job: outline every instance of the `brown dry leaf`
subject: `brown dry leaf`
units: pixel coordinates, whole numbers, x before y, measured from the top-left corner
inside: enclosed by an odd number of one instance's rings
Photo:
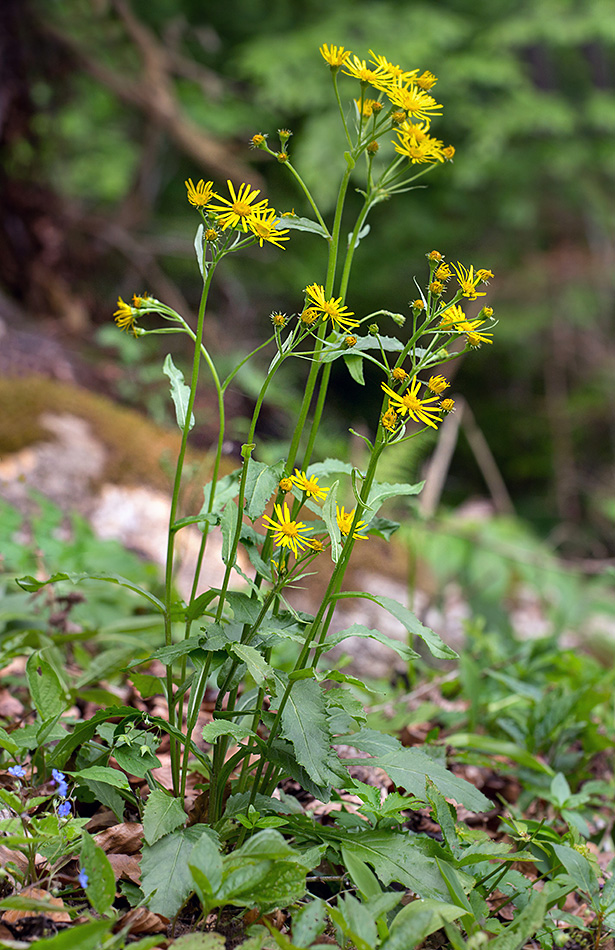
[[[109,853],[107,857],[113,869],[116,881],[122,878],[128,879],[139,886],[141,882],[140,861],[135,855]]]
[[[0,867],[5,868],[9,862],[14,863],[19,870],[25,873],[28,869],[28,859],[20,852],[12,850],[3,845],[0,845]]]
[[[58,907],[63,908],[64,904],[61,898],[53,897],[49,891],[32,886],[28,886],[19,892],[18,896],[31,898],[44,901]],[[4,912],[2,919],[8,923],[14,923],[23,918],[40,916],[42,911],[36,910],[22,910],[12,909]],[[55,922],[71,922],[70,914],[63,910],[60,911],[49,911],[44,915]]]
[[[0,941],[14,941],[14,936],[12,932],[6,927],[0,923]]]
[[[96,843],[108,854],[135,854],[140,852],[143,844],[143,833],[142,824],[135,822],[125,822],[111,826],[93,837]]]
[[[7,719],[20,718],[24,712],[24,707],[20,701],[11,695],[8,689],[2,689],[0,692],[0,716]]]
[[[118,932],[129,926],[129,934],[136,935],[162,933],[166,932],[169,923],[169,919],[154,913],[143,907],[138,907],[132,909],[120,918],[114,928],[114,932]]]

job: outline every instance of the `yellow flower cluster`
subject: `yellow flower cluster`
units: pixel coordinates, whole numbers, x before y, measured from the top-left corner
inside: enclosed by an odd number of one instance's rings
[[[437,77],[427,70],[420,74],[418,69],[406,70],[392,63],[384,56],[370,51],[371,58],[369,62],[340,47],[323,44],[319,51],[334,73],[341,69],[344,74],[359,80],[362,84],[370,86],[388,99],[389,107],[389,116],[394,125],[398,125],[397,140],[393,143],[397,152],[409,159],[412,164],[451,161],[455,153],[454,146],[444,146],[443,142],[429,135],[429,126],[432,118],[440,115],[442,107],[429,92],[437,81]],[[370,118],[383,108],[382,101],[363,97],[357,103],[364,119]]]
[[[241,184],[237,192],[231,180],[227,181],[230,198],[224,198],[213,191],[213,182],[199,181],[195,186],[191,178],[185,182],[189,203],[207,214],[209,218],[214,220],[217,227],[224,231],[228,228],[233,228],[247,233],[251,233],[262,247],[264,242],[282,247],[280,242],[288,240],[288,229],[278,228],[280,217],[274,209],[269,207],[267,199],[256,200],[261,190],[253,188],[247,183]],[[218,234],[214,229],[208,229],[208,234]]]

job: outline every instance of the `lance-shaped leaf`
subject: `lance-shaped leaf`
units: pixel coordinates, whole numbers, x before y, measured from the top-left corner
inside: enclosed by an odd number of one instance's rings
[[[361,860],[371,865],[382,883],[386,886],[393,882],[404,885],[422,897],[448,900],[449,895],[434,858],[427,856],[413,846],[411,835],[384,831],[366,830],[358,834],[344,836],[344,848]]]
[[[190,387],[185,384],[183,374],[174,364],[170,354],[168,354],[163,365],[163,372],[169,378],[171,385],[171,395],[175,406],[177,422],[180,430],[184,430],[186,422],[187,411],[190,394]],[[191,430],[195,423],[194,415],[191,413],[189,428]]]
[[[405,660],[409,660],[420,657],[417,653],[406,644],[382,633],[378,630],[370,629],[361,624],[356,623],[344,630],[328,634],[325,643],[322,645],[324,653],[349,637],[366,638],[370,638],[375,640],[395,651],[401,657]]]
[[[367,506],[369,511],[375,514],[381,506],[387,499],[404,495],[414,495],[420,493],[425,483],[423,481],[412,485],[405,483],[394,483],[396,484],[374,482],[370,490]]]
[[[305,217],[291,216],[285,216],[280,219],[280,224],[285,228],[308,232],[316,234],[326,239],[330,238],[327,232],[319,223]]]
[[[37,591],[48,584],[68,580],[75,585],[86,580],[100,580],[116,584],[134,591],[142,596],[155,606],[163,614],[165,610],[164,603],[147,591],[137,586],[130,580],[120,575],[106,572],[59,572],[41,581],[29,575],[18,578],[17,582],[22,589],[31,592]]]
[[[274,674],[273,668],[266,662],[258,649],[249,645],[238,643],[229,643],[227,649],[243,662],[247,667],[250,674],[254,680],[259,685]]]
[[[331,542],[331,558],[337,564],[341,551],[341,535],[339,527],[337,523],[336,506],[337,502],[337,491],[340,481],[336,481],[331,487],[327,495],[322,511],[323,517]]]
[[[246,477],[245,496],[245,511],[252,522],[262,515],[269,500],[278,487],[279,482],[283,475],[284,461],[280,460],[272,465],[267,465],[250,458],[248,462],[248,469]]]

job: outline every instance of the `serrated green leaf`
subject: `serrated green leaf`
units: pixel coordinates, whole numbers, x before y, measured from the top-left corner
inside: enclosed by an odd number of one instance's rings
[[[351,476],[354,470],[353,466],[349,463],[344,462],[338,459],[330,458],[326,458],[323,462],[310,464],[307,473],[309,477],[323,477],[342,474]]]
[[[206,914],[211,906],[215,906],[215,897],[220,887],[222,880],[223,862],[217,843],[206,835],[201,837],[193,847],[188,861],[188,865],[198,894]]]
[[[33,703],[41,719],[46,721],[62,714],[66,708],[67,702],[61,683],[54,669],[45,661],[40,653],[33,653],[28,658],[26,666],[26,674]]]
[[[190,394],[190,387],[185,384],[183,374],[174,364],[171,355],[167,354],[163,366],[163,373],[169,378],[171,386],[171,395],[175,406],[177,423],[182,432],[186,424],[186,418]],[[189,425],[189,429],[192,429],[195,423],[194,413],[191,413]]]
[[[335,772],[331,766],[339,761],[331,746],[324,696],[320,687],[313,679],[303,679],[294,683],[281,716],[281,733],[292,745],[298,762],[318,785],[325,785],[336,782],[339,777],[339,767]]]
[[[201,825],[194,826],[176,831],[162,838],[152,846],[144,845],[141,862],[142,882],[142,889],[146,897],[152,895],[147,906],[154,912],[170,918],[175,915],[195,887],[188,866],[189,858],[193,848],[203,834],[209,834],[217,842],[217,837],[212,830]]]
[[[410,903],[401,909],[392,922],[389,937],[381,946],[381,950],[406,950],[422,943],[426,937],[438,930],[446,924],[460,917],[465,912],[455,905],[431,899],[422,899]]]
[[[597,879],[596,874],[587,858],[573,848],[563,845],[553,844],[552,846],[555,853],[563,865],[566,871],[573,880],[578,888],[585,893],[593,897],[599,893],[599,885]]]
[[[182,804],[178,798],[173,797],[162,790],[156,788],[151,791],[147,799],[143,813],[143,832],[145,840],[150,846],[164,836],[185,824],[187,817]]]
[[[245,663],[251,676],[254,680],[259,685],[274,674],[273,668],[266,662],[258,649],[249,645],[238,643],[229,643],[228,650]]]
[[[15,580],[25,591],[36,592],[48,584],[66,580],[76,585],[85,580],[99,580],[117,584],[127,588],[141,595],[151,603],[161,612],[165,613],[165,606],[160,600],[147,591],[139,587],[123,576],[106,572],[59,572],[42,581],[27,575]]]
[[[119,788],[129,790],[130,786],[129,782],[125,774],[117,769],[103,766],[92,766],[78,771],[67,771],[67,774],[82,781],[87,785],[90,780],[101,782]]]
[[[254,521],[262,515],[268,502],[276,491],[283,475],[284,465],[284,460],[280,460],[271,466],[250,458],[248,462],[248,469],[246,477],[245,496],[245,504],[244,509],[250,520]]]
[[[393,882],[403,884],[421,896],[448,901],[448,893],[434,859],[425,855],[413,846],[411,835],[384,831],[365,830],[359,835],[345,835],[344,846],[361,860],[372,866],[381,882],[386,886]]]
[[[230,501],[225,507],[221,516],[220,527],[222,535],[222,547],[221,556],[225,565],[227,565],[231,556],[236,528],[237,522],[238,509],[234,502]]]
[[[109,860],[101,847],[97,846],[91,836],[86,832],[82,830],[82,841],[80,858],[81,866],[89,878],[86,890],[86,895],[92,906],[97,913],[104,915],[110,911],[115,897],[115,876]]]

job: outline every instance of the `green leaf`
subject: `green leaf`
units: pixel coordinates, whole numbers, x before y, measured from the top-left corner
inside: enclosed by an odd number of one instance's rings
[[[204,235],[204,227],[203,223],[200,223],[197,229],[194,241],[194,247],[201,275],[204,280],[206,275],[205,271],[204,250],[203,233]]]
[[[34,653],[29,656],[26,666],[26,674],[33,703],[41,719],[47,720],[62,714],[67,706],[67,701],[60,681],[55,671],[42,657],[41,653]]]
[[[239,480],[241,473],[241,469],[240,467],[217,481],[214,493],[214,502],[210,509],[209,503],[212,484],[211,482],[207,483],[203,488],[204,498],[204,502],[199,514],[203,516],[209,512],[220,513],[226,504],[234,498],[238,493]]]
[[[370,490],[367,505],[367,509],[372,511],[374,515],[387,499],[394,497],[419,494],[426,483],[423,481],[412,485],[407,483],[382,483],[374,482]]]
[[[457,733],[447,737],[447,743],[452,749],[467,748],[493,755],[500,755],[508,757],[526,768],[539,771],[548,775],[554,775],[552,768],[545,762],[534,756],[525,749],[515,743],[485,735],[470,733]]]
[[[439,824],[446,848],[451,855],[459,859],[461,851],[455,825],[456,813],[454,817],[451,811],[452,806],[447,801],[429,777],[426,778],[426,790],[427,798],[433,809],[435,821]]]
[[[325,907],[322,900],[317,898],[312,900],[308,903],[293,916],[292,926],[293,940],[296,946],[304,948],[310,947],[318,935],[322,933],[325,927]]]
[[[426,800],[426,779],[430,778],[438,790],[447,798],[453,799],[473,811],[482,812],[491,809],[491,802],[477,789],[470,783],[455,775],[443,766],[418,749],[406,748],[395,738],[370,729],[362,729],[360,732],[336,739],[336,742],[349,744],[374,756],[371,760],[343,760],[347,764],[357,764],[361,761],[365,764],[382,767],[396,784],[422,799]]]
[[[425,938],[462,915],[464,911],[455,905],[431,899],[421,899],[410,903],[401,909],[392,922],[389,936],[381,946],[381,950],[407,950],[411,947],[421,945]]]
[[[224,719],[215,719],[203,727],[203,739],[210,744],[215,742],[221,735],[227,735],[231,736],[238,741],[245,738],[254,737],[255,733],[248,727],[240,723]]]
[[[328,458],[320,463],[315,463],[310,465],[307,473],[309,477],[323,477],[341,474],[352,476],[354,468],[351,464],[337,459]]]
[[[188,866],[197,892],[206,914],[216,903],[215,896],[219,890],[222,880],[222,874],[223,864],[217,843],[210,836],[204,835],[193,847],[188,862]]]
[[[514,921],[506,927],[504,931],[490,941],[490,950],[520,950],[542,925],[546,912],[547,900],[544,894],[534,892],[532,899],[521,913],[517,915]]]
[[[148,845],[152,845],[165,835],[185,824],[187,817],[180,799],[171,796],[161,789],[156,788],[151,791],[147,799],[143,813],[143,835]]]
[[[4,728],[0,727],[0,747],[4,749],[12,755],[14,755],[19,749],[19,747],[14,741]]]
[[[128,773],[139,778],[144,778],[146,774],[149,770],[157,768],[161,765],[160,761],[152,751],[144,746],[137,746],[124,744],[115,746],[113,753],[118,765]]]
[[[599,885],[596,876],[596,874],[587,858],[582,854],[570,847],[563,845],[553,844],[552,846],[555,853],[563,865],[566,871],[574,881],[576,886],[582,891],[592,897],[596,896],[599,892]]]
[[[448,893],[434,859],[425,855],[412,845],[412,837],[408,834],[397,833],[385,831],[362,830],[359,836],[347,834],[344,838],[344,844],[348,851],[372,866],[381,882],[387,887],[392,881],[404,885],[423,897],[429,897],[448,901]]]
[[[165,606],[160,600],[147,591],[139,587],[123,576],[106,572],[58,572],[45,580],[40,581],[28,574],[15,580],[25,591],[36,592],[48,584],[66,580],[76,585],[85,580],[100,580],[120,585],[134,591],[142,596],[155,606],[161,613],[165,613]]]
[[[363,359],[360,355],[349,352],[343,354],[343,358],[350,375],[354,381],[361,385],[365,385],[365,382],[363,370]]]
[[[228,564],[233,548],[234,539],[237,523],[238,510],[236,505],[231,500],[225,507],[222,513],[220,525],[222,536],[222,547],[221,556],[224,564]]]
[[[333,596],[337,599],[352,598],[364,598],[370,600],[382,607],[394,616],[406,629],[410,633],[421,638],[426,644],[435,657],[444,659],[457,658],[458,654],[443,642],[439,636],[429,628],[423,625],[413,613],[393,599],[362,592],[344,592]]]
[[[382,889],[377,879],[366,863],[357,856],[357,855],[343,843],[342,848],[342,857],[344,866],[358,890],[362,898],[366,900],[377,897],[382,893]]]
[[[272,465],[267,465],[250,458],[248,462],[248,469],[246,477],[245,496],[245,511],[250,520],[254,521],[262,515],[268,502],[277,490],[284,471],[284,460],[280,460]]]
[[[70,927],[49,938],[37,939],[36,942],[41,950],[98,950],[101,946],[101,939],[104,934],[111,930],[115,922],[114,920],[105,919],[92,921],[88,923]]]
[[[566,804],[571,795],[571,789],[563,773],[558,772],[551,781],[550,791],[556,804],[561,807]]]
[[[225,950],[226,945],[226,940],[224,936],[214,932],[200,933],[186,934],[173,941],[172,945],[172,950]]]
[[[406,644],[400,641],[386,635],[377,630],[370,629],[361,624],[355,623],[350,628],[329,634],[323,646],[325,652],[342,642],[349,637],[370,638],[375,640],[397,652],[399,656],[408,661],[420,656]]]
[[[325,785],[336,782],[339,778],[339,769],[334,771],[331,767],[334,762],[339,764],[339,760],[331,747],[325,700],[319,684],[312,679],[303,679],[294,683],[281,716],[281,734],[292,743],[297,761],[318,785]]]
[[[104,915],[110,911],[115,897],[116,886],[114,873],[110,863],[102,848],[96,845],[92,837],[84,830],[82,834],[82,841],[80,857],[81,866],[88,876],[88,883],[86,889],[86,894],[92,906],[97,913]]]
[[[152,846],[144,845],[141,863],[142,879],[142,889],[146,897],[152,894],[147,906],[154,912],[170,918],[174,916],[194,889],[193,878],[187,865],[193,848],[202,835],[209,835],[217,841],[216,833],[202,825],[195,825],[166,835]]]
[[[184,375],[174,364],[171,355],[167,354],[163,366],[163,373],[169,378],[171,385],[171,395],[175,406],[177,423],[182,432],[186,424],[186,417],[190,395],[190,387],[184,383]],[[191,413],[189,429],[192,429],[195,423],[194,413]]]
[[[123,821],[126,801],[116,789],[116,788],[106,783],[93,780],[88,780],[87,787],[93,796],[96,802],[111,809],[116,817],[119,824]]]
[[[266,662],[258,649],[249,645],[238,643],[229,643],[228,650],[245,663],[251,676],[254,680],[259,685],[274,674],[273,668]]]
[[[337,503],[337,491],[339,484],[339,480],[334,482],[327,494],[322,511],[323,517],[331,542],[331,557],[334,563],[337,563],[341,552],[341,533],[337,521],[336,507]]]
[[[92,766],[78,771],[67,771],[67,774],[87,785],[91,781],[95,781],[109,785],[118,788],[130,790],[130,784],[125,774],[117,769],[109,767],[99,766]]]
[[[295,229],[316,234],[328,240],[329,236],[326,230],[317,222],[304,217],[292,216],[285,216],[280,219],[280,224],[282,228]]]

